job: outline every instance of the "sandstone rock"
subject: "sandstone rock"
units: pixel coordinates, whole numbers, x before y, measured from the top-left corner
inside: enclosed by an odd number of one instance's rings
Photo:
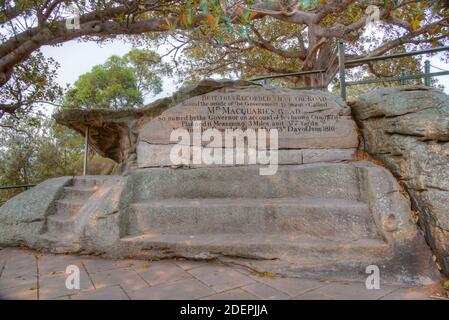
[[[191,97],[203,94],[215,90],[227,87],[232,88],[237,88],[251,86],[255,85],[247,81],[228,81],[204,80],[193,86],[183,87],[176,93],[170,97],[160,99],[148,105],[141,109],[119,110],[93,109],[88,110],[78,109],[66,109],[54,115],[54,117],[57,123],[64,125],[78,132],[84,136],[87,126],[90,130],[89,139],[91,147],[101,156],[109,158],[119,163],[124,162],[135,153],[137,138],[139,131],[146,123],[162,113],[165,110]]]
[[[423,87],[404,87],[398,88],[379,89],[362,95],[350,102],[355,117],[363,133],[365,150],[377,159],[383,162],[403,184],[410,196],[414,209],[419,213],[419,223],[425,231],[426,239],[433,249],[445,273],[449,276],[449,124],[449,97],[439,90]]]
[[[61,196],[64,187],[71,179],[71,177],[61,177],[59,178],[49,179],[35,187],[21,193],[10,200],[0,207],[0,243],[3,245],[9,245],[13,246],[20,245],[27,245],[33,248],[38,236],[44,229],[47,217],[57,211],[55,201]]]
[[[268,271],[301,276],[343,278],[366,280],[366,266],[374,264],[381,268],[383,281],[414,283],[427,283],[440,280],[433,265],[431,254],[417,230],[410,212],[410,204],[402,194],[397,183],[390,173],[383,168],[367,162],[349,162],[281,166],[274,176],[260,176],[258,166],[244,166],[187,169],[153,168],[135,170],[126,176],[91,176],[70,178],[57,183],[65,192],[55,197],[55,190],[44,184],[34,189],[34,199],[40,199],[45,208],[37,207],[38,211],[30,215],[32,201],[21,198],[13,210],[11,205],[7,206],[8,223],[0,224],[0,245],[23,244],[39,249],[60,253],[77,252],[103,255],[116,258],[124,257],[156,259],[178,257],[201,259],[215,259],[247,265],[261,272]],[[40,225],[29,228],[23,224],[36,217]],[[55,203],[58,208],[56,212],[42,211]],[[46,216],[46,222],[38,217]]]
[[[332,94],[314,90],[304,91],[274,88],[261,88],[254,85],[246,88],[225,88],[190,98],[167,110],[147,124],[140,133],[139,140],[152,144],[172,144],[177,142],[170,140],[172,130],[180,128],[193,130],[193,121],[201,121],[201,131],[213,128],[224,134],[225,129],[240,129],[244,131],[248,129],[277,129],[279,138],[278,147],[282,149],[319,148],[354,148],[358,146],[358,140],[355,123],[349,115],[347,106],[342,102],[340,98]],[[220,143],[223,148],[225,141],[224,136]]]
[[[128,176],[128,184],[134,186],[133,202],[122,215],[128,217],[125,234],[120,240],[124,256],[144,258],[164,258],[181,257],[197,259],[215,259],[247,265],[259,271],[272,271],[290,275],[344,277],[361,280],[366,279],[365,266],[375,264],[381,269],[383,281],[418,283],[430,283],[438,278],[431,254],[413,220],[408,199],[403,195],[395,178],[386,169],[364,161],[347,163],[319,163],[303,165],[280,166],[275,176],[259,176],[257,166],[189,169],[152,168],[137,170]]]
[[[321,162],[332,162],[336,161],[353,160],[355,153],[355,149],[352,148],[348,149],[306,149],[302,150],[303,160],[304,164],[308,163]]]
[[[284,149],[278,150],[278,165],[294,165],[321,162],[335,162],[352,160],[355,154],[356,148],[348,149]],[[138,168],[165,167],[171,167],[173,164],[170,159],[170,152],[174,145],[165,145],[151,144],[141,141],[137,145],[138,161]],[[229,166],[230,164],[223,163],[221,164],[190,164],[189,167],[196,168],[196,167],[219,166]],[[244,163],[248,165],[248,149],[241,149],[244,154]],[[191,163],[193,151],[190,147],[190,157],[185,159]],[[209,148],[204,148],[202,152],[207,149],[212,153],[216,151]],[[229,150],[234,153],[234,165],[236,165],[235,160],[235,156],[236,150]],[[220,148],[220,151],[223,155],[227,150]],[[262,150],[261,152],[269,155],[269,151]],[[256,163],[261,164],[259,160],[256,156]],[[255,153],[258,150],[250,150]]]

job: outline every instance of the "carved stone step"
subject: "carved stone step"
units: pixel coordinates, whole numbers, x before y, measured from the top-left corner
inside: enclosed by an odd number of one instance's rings
[[[360,239],[356,241],[352,241],[339,238],[329,238],[325,239],[313,237],[278,235],[242,234],[216,234],[194,235],[157,235],[147,234],[136,236],[129,236],[121,239],[121,243],[127,250],[131,256],[148,257],[182,257],[198,259],[213,258],[223,255],[254,259],[275,259],[300,260],[304,262],[310,259],[316,263],[317,259],[333,259],[341,261],[349,260],[380,259],[388,257],[391,253],[391,249],[384,241],[377,239]]]
[[[76,216],[79,210],[85,203],[85,201],[79,200],[66,200],[62,199],[64,200],[57,200],[56,203],[57,210],[57,214],[63,216]]]
[[[56,215],[52,215],[47,217],[47,231],[54,234],[59,233],[69,233],[73,231],[74,223],[75,225],[75,220],[71,217]]]
[[[76,252],[80,250],[80,244],[76,237],[73,233],[67,232],[62,232],[54,233],[48,232],[38,236],[39,242],[42,247],[47,248],[44,250],[54,253],[61,253]]]
[[[64,187],[64,194],[63,199],[70,200],[85,200],[89,198],[97,189],[96,187],[83,187],[77,186],[79,187],[72,186],[68,186],[70,187]]]
[[[106,182],[106,181],[111,180],[111,176],[103,176],[97,175],[99,176],[84,176],[74,177],[73,180],[73,186],[78,187],[93,187],[101,185]]]
[[[128,234],[156,233],[161,234],[179,234],[236,233],[243,234],[248,233],[271,234],[307,234],[313,236],[332,236],[350,239],[378,237],[375,223],[367,205],[361,202],[351,200],[335,199],[295,198],[260,199],[236,198],[230,199],[217,198],[213,199],[170,199],[132,204]]]
[[[360,199],[360,190],[357,169],[351,165],[323,164],[312,164],[299,166],[280,165],[275,176],[264,176],[259,174],[259,166],[206,168],[198,169],[181,169],[155,168],[150,171],[134,171],[128,178],[139,183],[140,187],[136,188],[133,195],[136,202],[174,198],[274,198],[307,197],[355,200]]]

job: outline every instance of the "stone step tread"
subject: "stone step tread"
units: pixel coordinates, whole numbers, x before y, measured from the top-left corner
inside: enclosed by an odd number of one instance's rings
[[[56,214],[48,216],[47,219],[50,220],[61,223],[67,222],[67,223],[76,221],[75,220],[75,217],[71,215],[63,214],[59,214],[61,213],[57,214]]]
[[[300,197],[296,198],[243,198],[169,199],[148,201],[132,204],[129,217],[128,234],[132,235],[148,233],[163,234],[197,235],[204,234],[271,234],[285,234],[292,235],[305,234],[317,237],[343,237],[350,240],[354,237],[369,238],[378,238],[374,220],[367,204],[356,200],[324,199]]]
[[[220,207],[224,206],[235,207],[239,207],[247,205],[253,207],[253,206],[270,205],[287,205],[296,206],[319,207],[345,207],[352,208],[355,206],[361,208],[368,208],[367,204],[360,201],[343,199],[319,198],[191,198],[187,199],[183,198],[170,198],[172,199],[154,200],[133,203],[132,206],[165,207],[184,207],[188,206],[192,207],[214,207],[212,206]]]
[[[72,206],[81,206],[85,204],[86,202],[85,200],[81,200],[67,199],[63,199],[65,198],[57,200],[56,199],[56,203],[63,205]]]
[[[317,247],[325,246],[329,248],[345,246],[346,247],[360,246],[369,247],[378,247],[387,248],[390,246],[381,239],[376,239],[366,238],[350,240],[336,237],[321,238],[305,235],[271,235],[249,234],[212,234],[190,235],[158,234],[142,234],[140,235],[132,235],[122,238],[121,241],[125,243],[163,243],[184,244],[190,246],[208,244],[213,245],[222,244],[227,246],[231,245],[240,246],[257,245],[262,244],[280,246]]]
[[[114,177],[115,176],[78,176],[73,178],[72,185],[74,187],[96,187],[102,185],[107,182],[109,181],[113,181]]]
[[[112,175],[88,175],[84,176],[75,176],[74,178],[75,180],[80,179],[88,179],[101,180],[114,178],[114,176]]]
[[[75,234],[67,232],[49,232],[39,235],[40,238],[45,240],[57,243],[75,240],[76,239]]]
[[[98,189],[97,188],[95,185],[94,187],[88,186],[67,186],[63,188],[65,189],[64,190],[71,192],[69,191],[80,192],[94,192]]]

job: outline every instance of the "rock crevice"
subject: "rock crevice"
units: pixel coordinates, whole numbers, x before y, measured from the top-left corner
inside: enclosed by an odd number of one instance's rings
[[[449,97],[439,90],[426,87],[411,87],[378,89],[352,99],[349,103],[358,124],[363,134],[363,141],[362,148],[390,169],[397,178],[402,182],[411,198],[412,205],[419,215],[418,222],[425,232],[426,240],[431,246],[443,271],[449,276],[449,134]]]

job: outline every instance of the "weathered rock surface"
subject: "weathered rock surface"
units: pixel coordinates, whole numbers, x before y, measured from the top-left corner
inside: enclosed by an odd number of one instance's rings
[[[172,129],[185,126],[179,121],[160,121],[161,115],[165,118],[179,115],[186,116],[207,116],[210,107],[220,105],[238,112],[242,109],[254,112],[261,110],[262,114],[249,116],[243,119],[244,125],[238,128],[283,127],[279,135],[280,149],[296,148],[312,149],[304,152],[304,163],[327,161],[342,161],[350,159],[358,143],[355,122],[351,119],[349,107],[337,96],[319,91],[310,91],[304,92],[286,89],[264,89],[254,83],[245,81],[226,81],[207,80],[199,82],[196,86],[182,89],[171,97],[158,100],[141,109],[115,111],[96,109],[87,110],[67,109],[55,115],[56,121],[73,129],[84,135],[88,126],[90,144],[97,153],[120,164],[114,172],[119,173],[138,167],[149,167],[171,165],[166,146]],[[280,157],[281,163],[294,164],[303,164],[303,151],[285,152]],[[217,108],[217,119],[215,125],[218,129],[232,127],[229,121],[224,121]],[[215,101],[218,97],[225,98],[238,98],[238,104],[225,104]],[[322,152],[315,149],[331,149]],[[208,99],[205,103],[199,104],[203,99]],[[273,118],[273,114],[277,115],[278,120]],[[280,115],[279,110],[286,111]],[[208,123],[203,122],[205,129]],[[259,97],[260,101],[252,100]]]
[[[58,116],[59,122],[81,131],[88,125],[91,129],[91,138],[96,148],[128,169],[126,174],[119,176],[99,176],[64,178],[64,184],[48,193],[45,185],[34,189],[36,199],[46,199],[32,217],[46,217],[37,226],[18,228],[31,235],[26,239],[20,231],[1,231],[13,225],[32,222],[24,212],[31,209],[29,199],[25,198],[24,207],[20,207],[20,199],[0,213],[0,233],[8,235],[0,238],[0,244],[25,244],[34,248],[60,252],[83,252],[113,257],[158,258],[181,257],[196,259],[219,259],[248,265],[259,271],[271,271],[288,274],[366,279],[366,266],[375,264],[379,267],[384,281],[416,283],[428,283],[439,279],[430,250],[416,226],[409,201],[402,193],[399,185],[389,171],[372,163],[349,161],[358,145],[357,129],[348,106],[337,96],[314,91],[304,92],[271,88],[261,88],[249,82],[204,81],[198,86],[157,102],[147,109],[121,112],[87,111],[66,111]],[[239,166],[230,165],[207,167],[204,163],[167,167],[167,159],[171,147],[168,132],[174,128],[189,128],[195,119],[227,112],[239,115],[242,125],[221,121],[215,124],[219,130],[274,127],[280,129],[280,167],[270,175],[261,175],[261,165]],[[430,130],[432,137],[444,135],[441,122],[438,130]],[[368,120],[382,117],[367,108]],[[250,113],[256,116],[251,119],[245,117]],[[243,148],[248,156],[252,149]],[[408,138],[417,139],[415,134]],[[16,216],[16,210],[23,213]]]
[[[353,159],[356,152],[356,148],[349,148],[345,149],[286,149],[278,150],[278,165],[295,165],[320,162],[334,162],[349,161]],[[150,144],[142,141],[137,144],[137,152],[138,156],[137,161],[137,166],[140,168],[163,167],[169,167],[173,165],[172,161],[170,159],[170,154],[172,151],[172,145],[168,145]],[[244,156],[244,164],[248,163],[248,149],[246,148],[239,150],[229,150],[234,153],[243,152]],[[191,168],[210,166],[217,166],[219,165],[211,164],[190,164]],[[193,153],[192,146],[190,149],[190,157],[185,159],[192,163]],[[220,148],[220,151],[223,155],[227,150]],[[268,155],[270,151],[266,151],[260,151]],[[220,166],[229,166],[229,164],[220,164]],[[252,152],[258,152],[254,148]],[[234,163],[233,165],[238,165]]]
[[[337,96],[326,92],[314,90],[303,91],[277,88],[263,88],[253,85],[246,88],[223,88],[203,95],[190,98],[167,110],[146,125],[139,136],[139,140],[152,144],[170,144],[177,143],[170,140],[170,133],[176,128],[193,129],[193,121],[201,121],[201,131],[212,128],[224,133],[225,129],[252,129],[257,130],[261,128],[277,129],[279,140],[278,145],[280,149],[335,148],[353,148],[358,146],[358,139],[355,124],[345,103]],[[223,139],[220,143],[223,148],[225,142],[223,133]]]
[[[37,239],[38,235],[42,233],[46,224],[46,218],[56,212],[56,202],[63,193],[64,186],[68,184],[72,177],[61,177],[48,180],[31,189],[21,193],[10,200],[0,207],[0,244],[16,246],[17,245],[26,245],[33,247]]]
[[[399,88],[378,89],[362,95],[349,103],[364,136],[364,149],[377,159],[383,162],[403,184],[410,196],[413,207],[419,214],[419,223],[425,231],[426,238],[445,273],[449,276],[449,97],[439,90],[423,87],[405,87]]]
[[[158,168],[137,170],[128,176],[128,185],[135,186],[132,201],[121,214],[127,219],[125,235],[120,241],[125,256],[153,258],[183,257],[197,259],[207,259],[214,258],[246,264],[260,271],[268,271],[315,276],[344,277],[366,279],[365,267],[370,264],[378,265],[381,270],[383,279],[398,282],[425,282],[437,279],[430,251],[415,225],[407,198],[401,193],[399,185],[391,174],[383,168],[365,161],[349,163],[327,163],[287,166],[281,166],[274,176],[259,176],[257,167],[232,167],[185,169]]]
[[[262,146],[258,133],[260,129],[277,129],[276,149],[278,148],[278,164],[298,164],[318,162],[351,160],[358,145],[357,127],[351,116],[348,106],[337,96],[325,92],[313,90],[303,91],[270,87],[265,89],[255,85],[250,85],[243,87],[225,87],[202,95],[189,98],[168,109],[146,124],[140,131],[137,147],[137,164],[138,168],[169,166],[174,164],[170,156],[174,144],[185,144],[182,156],[191,167],[252,164],[265,164],[265,148],[270,149],[271,136],[268,135]],[[206,149],[209,154],[218,155],[219,161],[211,163],[195,162],[195,152],[201,156]],[[233,147],[243,153],[243,163],[237,162],[236,157],[234,163],[225,162],[225,152],[233,152]],[[190,136],[179,140],[179,136],[171,137],[175,129],[180,129],[197,135],[202,141]],[[228,138],[227,133],[235,133],[236,147],[232,137]],[[257,153],[256,142],[263,153]],[[203,151],[197,147],[202,145]],[[210,136],[206,134],[208,129]]]
[[[31,210],[27,205],[2,211],[3,220],[0,220],[0,234],[10,233],[0,239],[0,245],[24,244],[33,248],[58,252],[80,252],[105,255],[110,257],[159,258],[181,257],[197,259],[218,259],[247,265],[261,272],[266,271],[315,277],[348,278],[364,280],[366,267],[373,264],[380,267],[383,281],[415,283],[428,283],[439,280],[430,251],[417,229],[412,217],[409,202],[401,193],[399,185],[390,173],[383,168],[365,161],[346,163],[319,163],[303,165],[282,165],[274,176],[260,176],[258,166],[185,169],[153,168],[132,171],[128,176],[96,176],[65,178],[58,183],[59,196],[54,196],[54,191],[44,207],[36,206],[32,218],[41,217],[38,228],[19,225],[21,232],[11,233],[9,228],[20,223],[33,223],[14,214]],[[36,200],[49,190],[45,184],[33,189]],[[49,214],[48,207],[58,208]]]
[[[137,137],[141,128],[149,121],[159,115],[165,110],[191,97],[207,93],[211,91],[227,87],[231,87],[236,88],[241,87],[254,86],[253,83],[246,81],[226,81],[204,80],[193,86],[182,88],[171,97],[163,98],[152,103],[141,109],[119,110],[119,111],[100,109],[92,109],[88,110],[76,109],[67,109],[54,115],[54,117],[57,123],[64,125],[75,130],[84,136],[87,126],[90,130],[89,139],[91,145],[97,153],[104,157],[110,158],[118,163],[129,161],[131,166],[135,158],[135,150],[137,141]]]

